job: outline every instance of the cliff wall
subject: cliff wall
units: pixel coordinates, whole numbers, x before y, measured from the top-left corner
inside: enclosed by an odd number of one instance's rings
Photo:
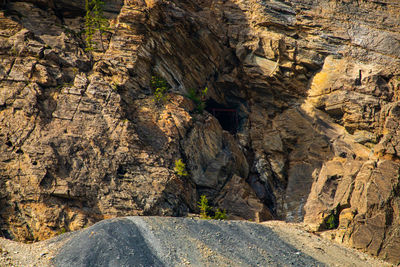
[[[96,50],[86,53],[84,38],[84,1],[32,1],[3,1],[0,16],[0,223],[3,236],[24,241],[42,240],[57,234],[61,229],[74,230],[82,228],[104,218],[126,215],[167,215],[178,216],[197,211],[196,202],[201,194],[206,194],[214,206],[227,210],[230,217],[262,221],[274,218],[307,223],[315,230],[328,232],[332,238],[396,263],[400,262],[399,136],[400,42],[400,7],[396,0],[376,1],[303,0],[287,1],[234,0],[106,1],[105,12],[111,28],[101,36],[95,34]],[[162,77],[171,85],[166,104],[158,105],[153,101],[151,81],[153,74]],[[195,103],[185,96],[193,89],[198,90],[209,87],[205,112],[199,115]],[[191,176],[181,177],[174,173],[174,162],[179,159],[184,161]],[[214,112],[223,109],[234,110],[234,121],[228,111]]]

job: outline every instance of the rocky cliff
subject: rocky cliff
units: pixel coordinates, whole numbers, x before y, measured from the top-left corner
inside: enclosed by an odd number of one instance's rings
[[[84,27],[85,4],[83,0],[65,1],[27,0],[1,2],[0,23],[0,224],[2,236],[18,240],[29,241],[46,239],[65,229],[69,231],[82,228],[104,218],[126,215],[169,215],[178,216],[197,211],[196,202],[201,194],[206,194],[214,206],[226,209],[230,217],[262,221],[274,218],[292,221],[304,221],[317,231],[330,230],[331,238],[396,263],[400,263],[400,147],[399,121],[400,109],[400,6],[397,0],[372,1],[304,0],[280,1],[242,0],[144,0],[106,1],[105,14],[111,26],[103,35],[95,34],[96,50],[85,52]],[[165,104],[159,105],[153,101],[151,78],[155,75],[164,78],[171,86]],[[198,90],[209,88],[205,101],[206,111],[199,113],[195,103],[186,96],[191,89]],[[174,173],[174,162],[179,159],[185,163],[190,175],[182,178]]]

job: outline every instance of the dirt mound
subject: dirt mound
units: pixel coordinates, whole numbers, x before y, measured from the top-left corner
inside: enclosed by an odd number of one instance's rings
[[[3,239],[0,242],[3,255],[0,261],[1,266],[144,266],[304,266],[389,266],[358,251],[343,247],[304,231],[300,225],[273,221],[261,224],[243,221],[228,221],[202,220],[186,218],[139,217],[126,217],[116,219],[104,220],[88,228],[75,232],[64,234],[50,240],[30,245],[22,244]]]

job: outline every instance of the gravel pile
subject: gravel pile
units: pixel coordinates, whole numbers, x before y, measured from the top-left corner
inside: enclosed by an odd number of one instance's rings
[[[260,224],[243,221],[220,221],[183,218],[147,217],[127,217],[102,221],[86,229],[71,233],[64,234],[50,240],[30,245],[21,244],[3,239],[0,240],[0,266],[57,266],[61,267],[80,266],[364,266],[391,266],[359,252],[333,243],[303,230],[300,225],[274,221]]]

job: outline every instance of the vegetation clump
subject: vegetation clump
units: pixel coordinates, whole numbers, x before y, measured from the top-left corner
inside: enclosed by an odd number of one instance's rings
[[[212,219],[219,220],[223,220],[227,219],[226,211],[225,210],[221,211],[219,208],[214,211],[213,212],[213,208],[210,206],[209,205],[207,197],[204,195],[202,195],[198,203],[198,206],[200,210],[200,218],[203,219],[208,219],[206,220]],[[214,213],[213,215],[211,214]]]
[[[211,207],[209,206],[207,197],[204,195],[203,194],[200,198],[199,203],[198,201],[198,206],[200,210],[200,218],[203,219],[211,219],[211,217],[207,214],[211,211]]]
[[[327,218],[325,223],[328,230],[329,228],[329,230],[337,228],[337,224],[336,219],[334,214],[332,214],[334,213],[330,214]]]
[[[58,235],[65,234],[67,231],[65,227],[63,227],[55,234]]]
[[[186,172],[186,167],[185,162],[184,164],[180,158],[179,160],[175,160],[175,165],[174,170],[177,175],[182,176],[187,176],[188,174],[187,170]]]
[[[86,12],[85,19],[85,36],[86,46],[85,51],[93,51],[95,47],[96,43],[93,39],[94,34],[98,31],[102,50],[104,51],[103,40],[103,35],[104,31],[108,30],[108,22],[103,13],[104,2],[100,0],[85,0],[85,8]]]
[[[214,216],[212,218],[216,220],[223,220],[227,219],[226,211],[225,210],[221,211],[218,207],[217,210],[215,212]]]
[[[162,105],[166,102],[167,98],[167,94],[169,87],[168,83],[163,79],[159,77],[155,76],[152,76],[151,79],[151,86],[153,90],[153,101],[156,102],[157,105]]]
[[[205,101],[208,90],[208,86],[204,89],[199,91],[199,92],[194,89],[190,89],[188,94],[187,97],[193,101],[196,105],[197,112],[201,114],[202,114],[206,106],[206,105]]]

